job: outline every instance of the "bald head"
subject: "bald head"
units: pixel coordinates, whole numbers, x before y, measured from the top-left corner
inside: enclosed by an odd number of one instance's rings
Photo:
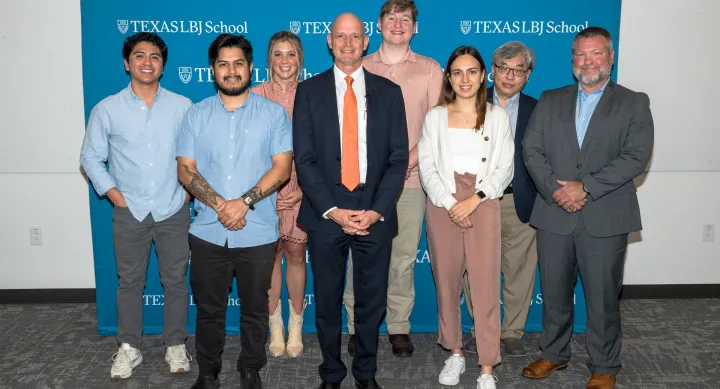
[[[367,48],[368,42],[368,38],[365,34],[363,22],[355,15],[351,13],[343,13],[336,18],[333,22],[330,35],[328,35],[328,45],[332,52],[335,60],[335,64],[344,72],[349,75],[360,67],[363,53]]]
[[[335,33],[337,29],[343,30],[348,29],[353,29],[362,33],[363,37],[365,35],[363,23],[358,16],[352,13],[348,12],[340,15],[334,20],[332,24],[331,33]]]

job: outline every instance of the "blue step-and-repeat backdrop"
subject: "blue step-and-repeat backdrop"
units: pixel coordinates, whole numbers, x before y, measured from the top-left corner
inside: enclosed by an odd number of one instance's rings
[[[237,33],[247,36],[255,49],[253,85],[267,81],[266,52],[269,38],[278,30],[290,30],[301,38],[305,52],[305,66],[300,79],[306,79],[331,67],[333,63],[325,44],[332,20],[342,12],[354,12],[364,21],[366,33],[370,36],[369,53],[376,51],[382,41],[377,23],[382,0],[367,0],[350,5],[328,0],[304,2],[277,0],[271,2],[172,0],[125,0],[121,1],[81,0],[84,97],[86,116],[101,99],[126,87],[130,81],[124,70],[121,52],[124,39],[137,32],[157,32],[169,46],[169,57],[161,83],[167,89],[186,96],[196,102],[215,93],[207,55],[209,45],[219,33]],[[571,44],[574,34],[588,26],[602,26],[612,33],[617,51],[621,0],[592,1],[588,0],[517,0],[510,2],[459,0],[450,3],[436,0],[418,0],[419,15],[417,32],[411,44],[414,52],[434,58],[443,66],[453,49],[461,45],[473,45],[479,50],[488,65],[494,48],[509,40],[520,40],[536,51],[537,64],[524,91],[537,99],[542,91],[574,82],[571,71]],[[101,335],[112,335],[117,333],[116,291],[118,282],[113,251],[111,205],[107,198],[101,198],[89,187],[97,297],[98,330]],[[413,332],[437,332],[436,297],[424,229],[416,260],[416,303],[411,318]],[[151,334],[161,333],[163,322],[163,293],[158,272],[157,257],[152,252],[144,297],[144,332]],[[527,324],[529,332],[540,332],[543,297],[537,281]],[[239,300],[234,289],[228,300],[227,333],[239,333]],[[308,259],[307,307],[304,328],[305,332],[315,332],[312,275]],[[586,310],[582,287],[579,281],[576,289],[575,332],[585,332]],[[196,310],[191,294],[187,329],[194,334]],[[472,324],[467,312],[463,308],[463,327],[467,332]],[[283,310],[287,320],[287,294],[283,291]]]

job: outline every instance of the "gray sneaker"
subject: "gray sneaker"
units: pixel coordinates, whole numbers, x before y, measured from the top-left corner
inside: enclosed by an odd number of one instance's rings
[[[511,338],[501,340],[506,352],[507,356],[512,357],[523,357],[527,355],[527,353],[522,343],[519,339]]]
[[[463,346],[463,350],[464,352],[473,354],[477,354],[477,349],[476,338],[472,337],[470,341],[469,341]]]

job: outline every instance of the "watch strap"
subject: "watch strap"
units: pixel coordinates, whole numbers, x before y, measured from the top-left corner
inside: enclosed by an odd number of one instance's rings
[[[248,206],[250,210],[255,210],[254,204],[252,202],[248,196],[244,196],[246,197],[243,197],[243,200],[247,206]]]

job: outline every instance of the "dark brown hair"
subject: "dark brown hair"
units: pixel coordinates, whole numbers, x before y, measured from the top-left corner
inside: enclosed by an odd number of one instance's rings
[[[398,12],[402,12],[410,10],[413,23],[417,22],[417,17],[419,12],[413,0],[388,0],[382,5],[380,13],[380,19],[382,20],[384,16],[392,12],[394,9]]]
[[[612,37],[609,31],[601,27],[596,27],[592,26],[582,30],[578,33],[576,35],[573,40],[573,52],[576,43],[579,39],[592,38],[600,36],[605,38],[607,46],[609,52],[613,50],[613,44]]]
[[[483,74],[482,81],[476,96],[476,109],[477,117],[475,125],[473,128],[476,132],[483,128],[487,109],[487,69],[483,59],[478,50],[471,46],[461,46],[454,50],[448,59],[444,74],[438,105],[446,106],[451,103],[457,98],[450,81],[451,73],[451,66],[457,58],[463,55],[470,55],[476,59],[479,63]]]

